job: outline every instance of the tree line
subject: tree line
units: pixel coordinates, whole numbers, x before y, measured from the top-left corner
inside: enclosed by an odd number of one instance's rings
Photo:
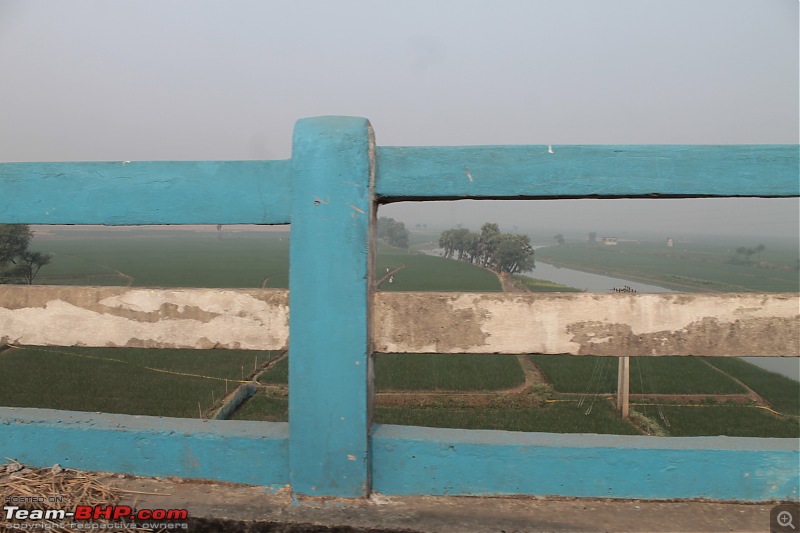
[[[499,273],[513,274],[533,270],[535,266],[534,259],[534,251],[531,245],[529,236],[518,234],[500,232],[498,224],[494,223],[484,223],[479,234],[464,228],[456,228],[443,231],[439,239],[439,246],[443,251],[443,256],[479,265]]]
[[[746,247],[742,246],[736,249],[735,253],[730,258],[729,262],[733,264],[745,265],[750,266],[752,263],[751,257],[755,254],[760,261],[760,253],[767,249],[763,244],[759,244],[755,247]]]
[[[29,225],[11,224],[0,224],[0,283],[11,284],[31,284],[41,268],[50,262],[51,255],[28,250],[33,234]]]

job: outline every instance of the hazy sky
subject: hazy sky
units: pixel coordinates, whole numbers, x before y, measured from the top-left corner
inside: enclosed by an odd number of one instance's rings
[[[0,161],[242,159],[288,159],[293,125],[298,118],[333,114],[367,116],[373,123],[379,145],[543,144],[723,144],[798,143],[798,0],[628,0],[546,1],[526,0],[324,1],[0,0]],[[423,217],[445,223],[474,217],[520,219],[538,227],[558,215],[568,227],[596,229],[673,224],[687,230],[710,225],[735,231],[798,231],[798,200],[710,202],[620,203],[594,201],[503,204],[503,208],[450,204],[422,213],[419,206],[393,205],[384,212],[410,222]],[[630,221],[618,221],[621,204]],[[743,222],[745,211],[756,218]]]

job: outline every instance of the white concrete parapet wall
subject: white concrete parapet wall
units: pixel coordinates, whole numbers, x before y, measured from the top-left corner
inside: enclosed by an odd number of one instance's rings
[[[265,289],[184,289],[44,286],[0,286],[0,343],[38,345],[165,348],[211,348],[281,350],[288,348],[288,291]]]
[[[375,351],[405,353],[543,353],[610,356],[685,355],[718,356],[800,356],[800,296],[794,294],[634,294],[551,293],[533,294],[471,293],[386,293],[375,293],[374,322]],[[0,286],[0,343],[42,345],[177,348],[286,349],[288,345],[288,291],[267,289],[182,289],[40,286]]]
[[[509,294],[495,293],[393,293],[375,294],[375,351],[403,353],[539,353],[610,356],[687,355],[712,356],[800,356],[800,299],[797,294],[609,294],[575,293]]]

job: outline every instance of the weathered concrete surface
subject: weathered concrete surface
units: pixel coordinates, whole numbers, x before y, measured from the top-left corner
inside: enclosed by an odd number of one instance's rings
[[[749,504],[702,502],[660,502],[616,500],[539,498],[415,497],[389,497],[375,494],[368,500],[293,500],[289,493],[266,494],[262,488],[237,485],[200,483],[189,481],[127,478],[113,481],[118,487],[141,492],[130,496],[123,504],[135,503],[140,508],[188,508],[190,518],[210,517],[214,518],[287,524],[286,528],[264,529],[270,531],[321,531],[310,527],[304,530],[299,524],[314,524],[349,531],[371,529],[398,531],[451,533],[510,532],[522,533],[547,531],[558,532],[669,532],[768,531],[771,504]],[[219,523],[227,530],[234,530],[229,524]]]
[[[800,356],[800,296],[794,294],[607,294],[389,293],[374,294],[374,329],[375,351],[405,353],[560,353],[580,355],[637,356],[647,355]],[[173,289],[106,287],[25,286],[0,286],[0,343],[46,345],[266,349],[287,349],[289,334],[288,291],[267,289]]]
[[[375,352],[408,353],[538,353],[613,356],[677,355],[744,356],[800,356],[800,296],[796,294],[603,294],[581,293],[517,294],[487,293],[409,293],[388,292],[375,294]]]
[[[288,291],[268,289],[177,289],[112,287],[20,286],[0,285],[0,343],[39,345],[171,348],[214,348],[280,350],[288,348]]]

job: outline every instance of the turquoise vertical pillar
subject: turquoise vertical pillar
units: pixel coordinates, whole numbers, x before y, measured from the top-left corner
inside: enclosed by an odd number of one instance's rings
[[[370,124],[366,119],[349,117],[321,117],[299,120],[295,127],[292,158],[292,210],[290,256],[290,336],[289,379],[290,477],[293,490],[296,494],[348,497],[366,496],[369,491],[369,438],[370,354],[371,344],[369,323],[372,270],[374,146]]]

